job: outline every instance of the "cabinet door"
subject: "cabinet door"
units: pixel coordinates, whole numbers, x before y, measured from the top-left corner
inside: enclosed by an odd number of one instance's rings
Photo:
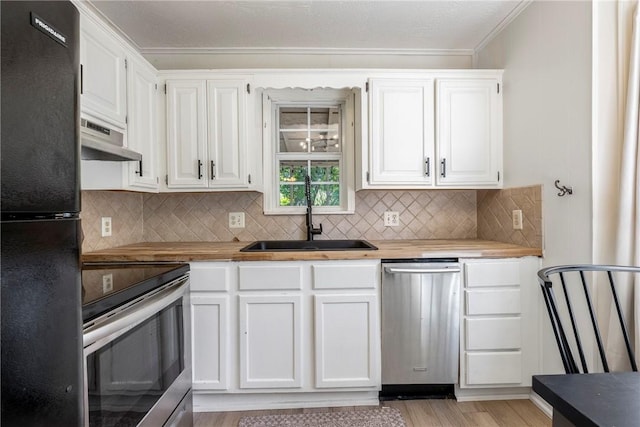
[[[239,296],[239,306],[240,318],[239,322],[240,346],[240,388],[301,388],[302,356],[301,348],[302,334],[301,296],[297,295],[290,296],[284,295],[260,295],[256,296]]]
[[[128,147],[142,154],[142,160],[138,162],[128,162],[129,186],[134,187],[139,187],[154,190],[158,189],[158,175],[157,162],[158,158],[157,145],[157,105],[156,101],[157,87],[156,74],[148,68],[136,61],[132,61],[128,68],[128,113],[129,117],[128,130]]]
[[[209,186],[213,188],[218,187],[236,187],[247,186],[247,166],[246,89],[247,82],[242,80],[211,80],[207,82],[208,100],[208,162]]]
[[[379,352],[376,299],[376,295],[315,295],[315,304],[316,388],[353,387],[374,387],[379,383]]]
[[[370,185],[383,184],[417,186],[423,186],[431,184],[434,171],[433,163],[434,131],[434,92],[432,79],[419,80],[381,79],[372,79],[370,101],[371,110]]]
[[[87,18],[82,18],[81,23],[80,52],[82,72],[81,108],[83,113],[96,117],[124,129],[126,125],[126,77],[125,50],[119,45],[117,41]]]
[[[227,296],[221,295],[191,295],[192,313],[193,379],[193,390],[199,390],[228,389],[228,334],[229,324],[228,311],[229,301]]]
[[[494,79],[443,79],[437,81],[436,136],[438,159],[438,170],[436,185],[453,185],[460,186],[467,185],[496,186],[500,183],[499,172],[502,166],[502,134],[501,107],[498,81]]]
[[[206,142],[207,138],[206,103],[206,83],[202,80],[182,80],[178,81],[167,81],[167,154],[168,188],[204,188],[208,187]]]

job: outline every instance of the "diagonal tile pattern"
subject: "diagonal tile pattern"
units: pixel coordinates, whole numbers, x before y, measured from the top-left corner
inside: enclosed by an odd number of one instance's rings
[[[532,247],[542,247],[541,186],[499,190],[417,190],[395,191],[369,190],[356,192],[356,212],[351,215],[314,215],[314,224],[323,223],[322,239],[363,239],[374,240],[410,239],[468,239],[477,238],[515,243]],[[263,194],[254,192],[197,193],[169,193],[151,194],[105,191],[83,191],[82,217],[85,236],[83,250],[88,251],[144,241],[160,242],[179,241],[230,241],[236,239],[240,241],[292,239],[304,239],[306,231],[304,215],[263,215]],[[100,216],[112,216],[114,225],[113,237],[100,238]],[[245,212],[245,229],[233,229],[228,227],[228,212]],[[523,209],[524,230],[514,232],[511,228],[511,209]],[[382,220],[384,211],[397,211],[400,215],[400,225],[396,227],[385,227]]]
[[[91,251],[140,242],[143,240],[143,215],[142,197],[141,193],[104,191],[81,191],[81,218],[84,237],[82,251]],[[112,217],[112,236],[106,237],[101,237],[101,217]]]
[[[263,203],[262,194],[253,192],[230,192],[226,193],[144,194],[144,241],[229,241],[235,239],[246,241],[274,239],[305,239],[305,217],[301,215],[264,215],[262,209]],[[314,224],[323,223],[324,233],[318,238],[335,239],[365,238],[370,240],[387,239],[397,239],[476,238],[476,192],[471,190],[454,191],[361,191],[356,194],[356,212],[352,215],[314,215]],[[245,212],[245,229],[228,228],[228,212]],[[400,227],[383,227],[382,213],[389,210],[400,212]]]
[[[478,238],[516,244],[528,247],[543,248],[542,211],[542,185],[498,190],[479,190],[477,200],[478,210]],[[513,230],[512,223],[512,212],[515,208],[522,210],[523,218],[523,230]]]

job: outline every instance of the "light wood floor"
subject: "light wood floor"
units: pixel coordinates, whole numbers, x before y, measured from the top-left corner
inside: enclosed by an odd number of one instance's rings
[[[518,427],[522,426],[541,427],[548,427],[552,425],[551,420],[529,400],[490,401],[476,402],[457,402],[453,400],[408,400],[406,401],[392,401],[382,402],[382,406],[394,407],[400,410],[408,427],[443,427],[448,426],[455,427],[462,426],[493,427]],[[225,412],[215,413],[194,413],[194,427],[237,427],[240,418],[244,416],[317,412],[324,411],[345,411],[372,408],[370,407],[339,407],[335,408],[324,408],[258,411]]]

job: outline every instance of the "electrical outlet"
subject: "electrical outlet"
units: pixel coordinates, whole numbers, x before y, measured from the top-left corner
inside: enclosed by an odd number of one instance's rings
[[[387,211],[385,212],[384,213],[384,226],[390,226],[394,227],[399,226],[399,212]]]
[[[244,228],[245,226],[245,214],[242,212],[232,212],[230,213],[229,214],[229,228]]]
[[[101,220],[101,233],[102,237],[107,237],[112,235],[112,218],[110,217],[102,217]]]
[[[519,210],[513,210],[512,213],[512,225],[514,230],[522,230],[523,228],[523,221],[522,210],[517,209]]]
[[[103,294],[106,294],[113,291],[113,275],[110,273],[102,276],[103,288]]]

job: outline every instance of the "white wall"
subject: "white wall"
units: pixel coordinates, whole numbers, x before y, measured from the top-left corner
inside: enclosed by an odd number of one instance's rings
[[[591,91],[591,1],[534,1],[487,46],[477,55],[478,68],[504,68],[504,147],[505,187],[543,184],[544,266],[592,262]],[[555,344],[547,329],[542,351],[544,372],[553,371],[560,367]],[[573,186],[574,194],[559,198],[553,183],[558,178],[563,185]],[[543,316],[544,327],[548,328],[548,319],[545,312]]]
[[[545,245],[545,264],[573,262],[589,262],[591,258],[591,8],[591,2],[581,1],[557,2],[535,1],[478,55],[478,68],[504,68],[504,141],[505,187],[520,186],[542,183],[545,187],[544,193]],[[573,196],[557,197],[553,183],[557,179],[574,189]]]

